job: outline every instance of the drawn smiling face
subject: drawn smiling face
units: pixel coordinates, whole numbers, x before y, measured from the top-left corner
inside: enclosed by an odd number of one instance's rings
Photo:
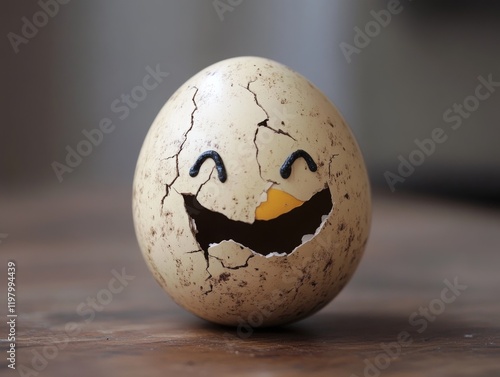
[[[353,273],[362,255],[368,236],[371,209],[368,180],[360,151],[349,129],[336,109],[321,92],[304,78],[281,64],[262,58],[241,57],[220,62],[201,71],[178,89],[158,114],[143,145],[135,173],[133,207],[135,229],[141,250],[155,278],[177,303],[198,316],[220,324],[237,326],[258,313],[260,327],[292,322],[308,316],[327,304],[345,285]]]
[[[276,254],[288,254],[301,244],[310,240],[320,228],[322,223],[328,216],[332,208],[331,193],[327,186],[306,201],[301,201],[285,191],[279,190],[279,184],[274,184],[266,191],[266,200],[259,204],[255,211],[255,221],[251,224],[240,221],[234,221],[223,215],[205,208],[197,200],[194,195],[183,195],[188,213],[196,227],[196,238],[200,246],[204,250],[225,240],[231,240],[249,248],[255,252],[263,255]],[[218,174],[219,182],[224,183],[227,179],[227,173],[221,156],[214,149],[202,153],[191,168],[189,173],[192,178],[197,176],[203,163],[208,159],[212,159]],[[317,171],[317,165],[312,158],[306,151],[299,149],[289,155],[279,170],[282,179],[289,179],[292,173],[292,165],[299,158],[303,158],[311,174]]]

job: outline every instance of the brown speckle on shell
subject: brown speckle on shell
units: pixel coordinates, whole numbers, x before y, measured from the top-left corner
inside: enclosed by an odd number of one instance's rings
[[[243,57],[220,62],[200,72],[179,88],[161,110],[146,137],[137,165],[133,191],[133,208],[136,233],[146,261],[155,279],[181,306],[207,320],[226,325],[268,326],[293,322],[314,313],[333,299],[353,274],[364,250],[369,232],[371,206],[368,181],[361,154],[347,126],[337,110],[316,87],[297,73],[278,63],[263,58]],[[230,220],[254,224],[256,210],[269,187],[275,187],[306,203],[326,185],[330,188],[332,208],[326,215],[326,220],[317,219],[320,225],[309,241],[304,241],[288,253],[264,256],[233,240],[217,241],[204,251],[197,240],[197,225],[188,212],[183,195],[192,195],[207,210],[223,215]],[[226,165],[228,181],[221,183],[209,161],[202,166],[197,177],[190,177],[188,173],[196,157],[208,149],[217,150]],[[280,177],[279,168],[290,153],[301,148],[313,156],[319,169],[312,173],[301,159],[294,162],[291,176],[287,180]],[[287,230],[276,231],[276,237],[288,237]]]

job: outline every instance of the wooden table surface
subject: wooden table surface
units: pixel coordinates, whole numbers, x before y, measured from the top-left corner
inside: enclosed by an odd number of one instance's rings
[[[266,330],[225,328],[208,324],[177,307],[154,281],[139,252],[132,226],[129,189],[78,188],[62,187],[4,196],[0,200],[0,233],[1,293],[0,302],[2,350],[0,369],[1,376],[199,376],[465,376],[500,376],[500,211],[468,205],[410,196],[375,196],[372,234],[365,255],[353,279],[335,300],[316,315],[292,326]],[[7,260],[16,261],[17,327],[16,371],[8,369],[5,350],[7,333],[6,312]],[[128,275],[118,285],[115,274]],[[102,305],[90,306],[97,297]],[[455,285],[454,290],[443,291],[448,285]]]

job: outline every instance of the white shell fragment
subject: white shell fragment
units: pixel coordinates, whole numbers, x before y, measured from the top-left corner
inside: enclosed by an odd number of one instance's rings
[[[312,314],[328,304],[348,282],[359,262],[366,244],[370,226],[371,206],[368,180],[362,156],[350,130],[337,110],[319,90],[299,74],[274,61],[255,57],[240,57],[222,61],[202,70],[179,88],[162,108],[150,129],[139,156],[134,180],[133,209],[135,228],[140,247],[150,269],[158,282],[178,304],[201,318],[224,325],[272,326],[294,322]],[[282,191],[305,203],[270,220],[256,220],[256,209],[267,200],[270,188]],[[284,179],[281,169],[294,151],[305,151],[314,162],[316,170],[302,156],[292,162],[290,176]]]
[[[311,240],[314,236],[314,234],[304,234],[306,235],[302,236],[301,240],[303,244]]]

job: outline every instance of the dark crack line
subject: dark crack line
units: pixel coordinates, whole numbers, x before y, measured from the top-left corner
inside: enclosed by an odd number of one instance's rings
[[[208,276],[205,280],[207,282],[208,280],[210,288],[206,291],[202,293],[205,295],[207,295],[213,291],[213,285],[210,281],[213,277],[209,270],[210,266],[210,260],[209,256],[208,251],[203,250],[199,250],[203,252],[204,257],[206,261],[206,266],[205,271],[207,272]]]
[[[254,135],[253,142],[255,146],[256,150],[256,154],[255,154],[259,172],[261,179],[265,179],[262,176],[262,169],[261,165],[259,161],[259,149],[256,141],[259,130],[259,128],[257,128],[255,133]]]
[[[210,280],[213,276],[212,275],[208,270],[210,266],[209,261],[209,253],[201,249],[191,251],[185,253],[187,254],[202,253],[203,253],[204,257],[206,261],[207,265],[205,269],[208,275],[210,275],[204,280],[206,281]],[[210,288],[202,293],[205,295],[213,291],[213,284],[210,282],[209,281]]]
[[[163,204],[165,199],[168,195],[170,191],[170,188],[180,176],[179,169],[179,155],[182,151],[183,147],[187,140],[189,132],[193,129],[194,125],[194,114],[198,109],[197,102],[196,104],[195,98],[199,90],[197,87],[192,87],[196,89],[194,95],[193,93],[192,101],[195,107],[191,114],[191,123],[189,128],[183,135],[184,139],[180,145],[177,153],[162,160],[167,160],[175,157],[176,169],[176,175],[171,182],[166,184],[166,193],[161,202],[162,210],[163,208]]]
[[[275,133],[284,135],[289,137],[296,141],[296,139],[288,133],[287,132],[282,130],[283,129],[277,129],[277,130],[269,126],[267,123],[270,118],[269,114],[263,107],[258,100],[257,95],[255,92],[250,89],[250,84],[257,81],[257,79],[256,79],[252,81],[251,81],[247,84],[246,89],[254,96],[254,100],[257,105],[263,110],[266,115],[266,119],[260,123],[259,122],[258,126],[262,126],[267,128],[275,132]]]
[[[209,254],[209,258],[210,257],[217,259],[225,269],[236,270],[241,269],[239,268],[244,268],[248,267],[249,260],[255,256],[254,254],[249,255],[249,256],[243,265],[242,265],[231,267],[225,265],[223,260],[220,258]]]
[[[206,270],[209,276],[204,280],[210,280],[208,279],[212,278],[212,274],[209,272],[210,262],[210,256],[208,252],[209,251],[203,251],[204,256],[206,260],[207,264]]]
[[[258,122],[258,126],[264,127],[269,129],[278,134],[280,134],[286,136],[287,136],[295,141],[297,141],[296,139],[287,132],[282,130],[283,129],[275,129],[268,125],[267,123],[269,120],[270,119],[265,119],[265,120],[259,123]]]
[[[204,185],[208,183],[210,181],[215,170],[216,169],[215,166],[214,166],[211,171],[207,180],[200,185],[195,195],[195,196],[198,200],[198,196],[200,192]]]
[[[185,253],[187,254],[191,254],[200,252],[204,252],[203,251],[202,249],[198,249],[196,250],[191,251]]]
[[[163,208],[164,202],[167,197],[169,193],[169,185],[167,184],[165,184],[165,188],[166,192],[164,196],[162,197],[161,202],[161,210],[163,213]]]
[[[208,277],[204,280],[207,281],[208,281],[213,277],[209,270],[210,265],[209,256],[208,252],[201,249],[197,249],[199,250],[195,250],[187,252],[186,253],[186,254],[203,253],[204,257],[206,261],[206,267],[205,269],[208,275]],[[212,292],[213,288],[213,284],[210,282],[209,281],[210,288],[206,291],[203,292],[204,295],[206,295],[211,292]]]
[[[190,133],[194,126],[194,115],[198,108],[195,98],[199,90],[197,87],[193,87],[196,89],[194,95],[193,93],[192,101],[195,107],[192,112],[191,115],[190,120],[191,118],[191,123],[189,128],[183,135],[184,139],[180,145],[177,154],[175,155],[176,163],[177,175],[174,179],[170,184],[171,187],[175,182],[179,176],[179,160],[178,162],[179,155],[182,151],[185,143],[186,143],[188,136],[189,132]]]
[[[212,275],[209,271],[210,264],[208,251],[204,251],[204,250],[200,248],[200,249],[188,252],[186,254],[190,254],[198,252],[202,252],[206,261],[206,267],[205,269],[209,276],[204,280],[207,281],[211,279]],[[196,193],[195,197],[197,197],[201,190],[204,185],[209,182],[212,177],[214,170],[215,172],[215,167],[213,167],[211,172],[209,176],[206,181],[201,184]],[[210,289],[202,293],[205,295],[213,291],[213,286],[211,282],[209,282],[210,286]],[[196,240],[196,235],[193,228],[191,228],[191,223],[189,226],[192,231],[195,238]],[[177,192],[177,190],[173,189]]]
[[[250,89],[250,84],[257,81],[257,79],[256,79],[249,82],[248,83],[246,87],[243,88],[247,89],[254,97],[254,100],[257,105],[265,112],[267,120],[268,118],[269,120],[269,115],[268,113],[262,106],[259,102],[256,93]]]
[[[202,293],[205,295],[207,295],[213,291],[213,285],[214,284],[210,283],[210,289]]]
[[[193,93],[192,101],[195,107],[192,112],[191,115],[190,120],[191,118],[191,124],[189,129],[183,134],[184,139],[179,148],[179,150],[176,156],[178,159],[178,156],[181,152],[185,143],[186,143],[188,136],[188,135],[193,128],[194,126],[194,115],[198,108],[195,98],[199,90],[197,87],[192,87],[196,89],[194,95]]]
[[[254,100],[258,107],[259,107],[263,110],[266,115],[266,122],[269,118],[269,114],[268,113],[259,102],[256,93],[250,89],[250,84],[256,81],[257,81],[257,77],[255,80],[249,81],[246,87],[239,85],[249,91],[253,96]],[[262,176],[262,168],[258,158],[259,153],[259,149],[256,141],[259,130],[258,126],[255,132],[253,142],[256,148],[256,161],[258,166],[259,172],[261,179],[265,179]]]
[[[209,271],[210,263],[208,251],[203,251],[205,259],[206,259],[206,265],[207,263],[206,269],[205,269],[209,276],[204,280],[209,282],[210,288],[206,291],[202,293],[205,295],[213,291],[213,286],[212,282],[209,281],[213,277],[211,273]]]
[[[211,172],[209,176],[206,181],[201,184],[196,193],[195,197],[198,198],[198,194],[199,194],[202,188],[205,184],[209,182],[215,169],[215,167],[213,167]],[[190,220],[189,224],[188,224],[192,232],[195,239],[196,239],[196,233],[192,226],[191,221],[195,223],[193,224],[196,224],[195,220],[189,216]],[[201,247],[202,246],[198,244],[198,246],[199,246]],[[173,189],[177,192],[177,190]],[[187,207],[186,210],[188,209]]]
[[[170,188],[175,182],[179,177],[180,173],[179,172],[178,159],[178,155],[175,156],[176,162],[176,175],[173,180],[169,183],[165,184],[166,190],[166,192],[164,196],[161,201],[161,209],[163,212],[163,207],[165,199],[166,199],[170,192]]]
[[[175,158],[175,157],[177,154],[177,153],[171,156],[169,156],[160,160],[161,161],[165,161],[170,159]]]

